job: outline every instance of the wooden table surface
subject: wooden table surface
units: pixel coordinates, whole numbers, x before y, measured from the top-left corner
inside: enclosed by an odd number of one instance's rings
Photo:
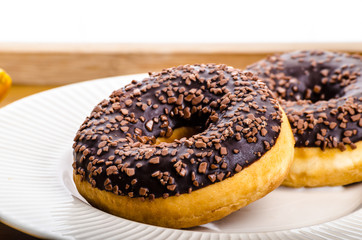
[[[2,107],[15,101],[30,95],[38,93],[58,86],[55,85],[12,85],[8,93],[5,97],[0,103],[0,107]]]

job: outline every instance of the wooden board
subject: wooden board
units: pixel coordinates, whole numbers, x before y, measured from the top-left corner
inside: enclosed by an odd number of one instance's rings
[[[352,52],[362,52],[362,43],[256,43],[250,44],[246,43],[234,44],[227,43],[213,44],[34,44],[0,43],[0,67],[4,68],[12,77],[15,84],[45,85],[60,85],[93,79],[118,75],[131,74],[153,71],[158,71],[164,68],[182,64],[205,63],[224,63],[239,68],[243,68],[247,65],[263,58],[270,53],[304,49],[321,49]]]
[[[0,108],[8,104],[20,99],[28,96],[34,94],[56,87],[57,86],[51,85],[13,85],[5,97],[0,103]]]

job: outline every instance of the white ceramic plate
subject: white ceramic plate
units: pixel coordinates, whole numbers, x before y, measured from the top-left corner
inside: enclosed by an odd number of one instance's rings
[[[87,204],[77,193],[71,178],[72,146],[74,136],[78,128],[94,106],[101,100],[108,97],[112,91],[119,88],[134,79],[141,79],[146,75],[135,75],[96,80],[67,86],[51,90],[25,98],[0,109],[0,216],[4,222],[27,233],[46,238],[85,239],[282,239],[362,239],[362,184],[356,184],[345,187],[302,189],[279,188],[264,198],[219,221],[190,229],[179,230],[156,227],[127,220],[105,213]]]

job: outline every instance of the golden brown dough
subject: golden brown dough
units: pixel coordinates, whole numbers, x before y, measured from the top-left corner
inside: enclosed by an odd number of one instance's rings
[[[287,177],[283,183],[283,185],[293,187],[311,187],[344,185],[356,182],[362,181],[362,142],[360,141],[356,143],[357,148],[353,149],[349,146],[345,147],[348,148],[342,152],[338,149],[326,149],[323,151],[319,148],[316,147],[312,148],[295,148],[294,162]]]

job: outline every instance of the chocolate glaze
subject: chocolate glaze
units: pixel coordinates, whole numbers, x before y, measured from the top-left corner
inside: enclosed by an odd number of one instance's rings
[[[159,73],[152,74],[141,82],[134,81],[126,87],[113,92],[108,100],[104,100],[97,105],[81,126],[74,140],[74,170],[95,187],[121,195],[127,195],[131,197],[146,197],[150,199],[188,193],[232,176],[257,160],[273,146],[280,132],[281,114],[278,104],[264,84],[249,72],[243,72],[224,65],[210,65],[189,65],[166,69]],[[181,126],[203,126],[202,131],[189,138],[183,138],[170,143],[153,144],[157,137],[170,136],[173,129]]]
[[[362,98],[362,60],[360,55],[347,55],[349,54],[317,51],[299,51],[271,56],[252,65],[247,67],[247,69],[257,74],[265,81],[268,86],[280,100],[282,106],[286,112],[290,121],[296,141],[296,147],[301,147],[340,148],[342,151],[346,149],[344,145],[346,144],[354,148],[357,146],[353,144],[362,139],[362,122],[360,119],[362,108],[361,102]]]

